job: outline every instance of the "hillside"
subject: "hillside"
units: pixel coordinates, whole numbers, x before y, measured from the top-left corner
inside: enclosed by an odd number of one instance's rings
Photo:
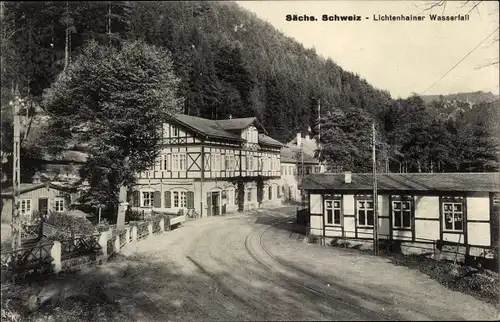
[[[185,113],[210,118],[257,116],[263,123],[270,135],[282,141],[288,141],[299,130],[305,129],[316,122],[318,98],[325,113],[335,107],[355,106],[370,112],[390,101],[389,93],[377,90],[358,75],[345,71],[333,61],[319,56],[311,49],[304,48],[301,44],[277,31],[274,27],[232,2],[210,2],[206,1],[176,2],[165,1],[143,2],[112,1],[111,29],[112,37],[107,37],[107,5],[103,2],[70,2],[67,9],[64,3],[50,2],[33,3],[25,2],[4,4],[7,17],[21,28],[24,33],[17,33],[15,39],[18,54],[7,58],[20,59],[20,64],[13,64],[17,72],[22,72],[25,79],[21,84],[30,84],[29,89],[32,96],[39,97],[62,70],[64,62],[66,24],[63,18],[67,13],[71,18],[71,56],[77,55],[85,43],[92,39],[102,41],[110,38],[142,39],[151,44],[168,48],[173,56],[177,75],[183,80],[180,95],[185,98]],[[36,62],[30,57],[37,57]]]
[[[433,101],[443,101],[447,102],[456,101],[470,102],[472,104],[478,104],[484,102],[488,103],[500,99],[499,95],[496,95],[490,92],[477,91],[477,92],[462,93],[458,93],[445,95],[423,95],[421,96],[425,103],[430,103]]]
[[[257,116],[271,136],[283,142],[290,141],[299,130],[317,129],[319,103],[321,103],[321,156],[335,168],[361,172],[372,171],[371,152],[372,123],[376,124],[379,165],[383,171],[405,172],[436,171],[485,171],[498,169],[498,142],[491,137],[496,128],[493,121],[498,113],[498,100],[492,93],[475,92],[438,96],[411,97],[393,100],[388,92],[375,88],[360,76],[347,71],[330,59],[326,59],[278,31],[271,25],[232,2],[185,1],[173,2],[166,1],[130,2],[126,1],[90,2],[2,2],[2,29],[2,116],[12,97],[13,84],[19,85],[22,95],[32,102],[41,103],[44,91],[51,87],[67,63],[69,67],[88,43],[94,40],[103,46],[120,46],[138,39],[171,52],[175,73],[181,80],[178,92],[184,103],[184,113],[214,119],[233,117]],[[11,152],[11,119],[2,117],[2,152]],[[32,147],[45,143],[38,134],[33,137]]]

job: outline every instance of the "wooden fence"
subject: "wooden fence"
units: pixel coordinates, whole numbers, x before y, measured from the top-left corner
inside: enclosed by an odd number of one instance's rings
[[[79,236],[58,241],[51,241],[1,253],[1,261],[2,281],[10,281],[14,282],[26,280],[30,277],[36,277],[47,274],[57,274],[61,272],[78,270],[103,264],[129,243],[149,238],[155,234],[161,234],[186,221],[185,215],[172,218],[168,217],[160,218],[146,222],[133,222],[121,230],[113,229],[92,235]],[[54,227],[44,226],[42,227],[49,236],[54,232]]]

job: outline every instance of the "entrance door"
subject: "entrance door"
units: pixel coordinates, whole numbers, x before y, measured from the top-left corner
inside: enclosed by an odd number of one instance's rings
[[[40,212],[40,213],[44,214],[44,215],[48,213],[48,198],[39,198],[38,203],[38,209]]]
[[[219,192],[212,192],[211,200],[212,210],[212,214],[215,215],[220,215],[220,211],[219,196],[220,195]]]

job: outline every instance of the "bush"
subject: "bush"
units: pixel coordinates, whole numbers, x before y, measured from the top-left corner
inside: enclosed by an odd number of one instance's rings
[[[143,220],[144,216],[143,212],[135,210],[127,209],[126,213],[125,214],[125,222],[135,221],[139,221]]]
[[[108,231],[110,226],[109,222],[105,219],[101,219],[101,221],[96,227],[99,232]]]
[[[57,228],[69,233],[74,236],[75,235],[88,235],[92,234],[96,232],[95,228],[90,221],[84,218],[81,218],[70,216],[65,213],[57,213],[53,212],[48,216],[47,223]],[[55,236],[54,239],[58,239],[62,238],[62,236]]]

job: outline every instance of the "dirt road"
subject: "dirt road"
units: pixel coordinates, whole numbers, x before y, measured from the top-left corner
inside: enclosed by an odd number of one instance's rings
[[[206,218],[189,222],[179,229],[125,247],[124,254],[127,258],[110,263],[100,270],[114,277],[111,283],[108,279],[107,295],[119,303],[119,307],[136,320],[145,321],[235,320],[463,320],[493,319],[498,315],[494,308],[471,297],[446,289],[435,281],[416,271],[393,265],[385,259],[342,249],[307,244],[303,240],[303,235],[290,231],[293,208],[283,208],[259,213]]]

